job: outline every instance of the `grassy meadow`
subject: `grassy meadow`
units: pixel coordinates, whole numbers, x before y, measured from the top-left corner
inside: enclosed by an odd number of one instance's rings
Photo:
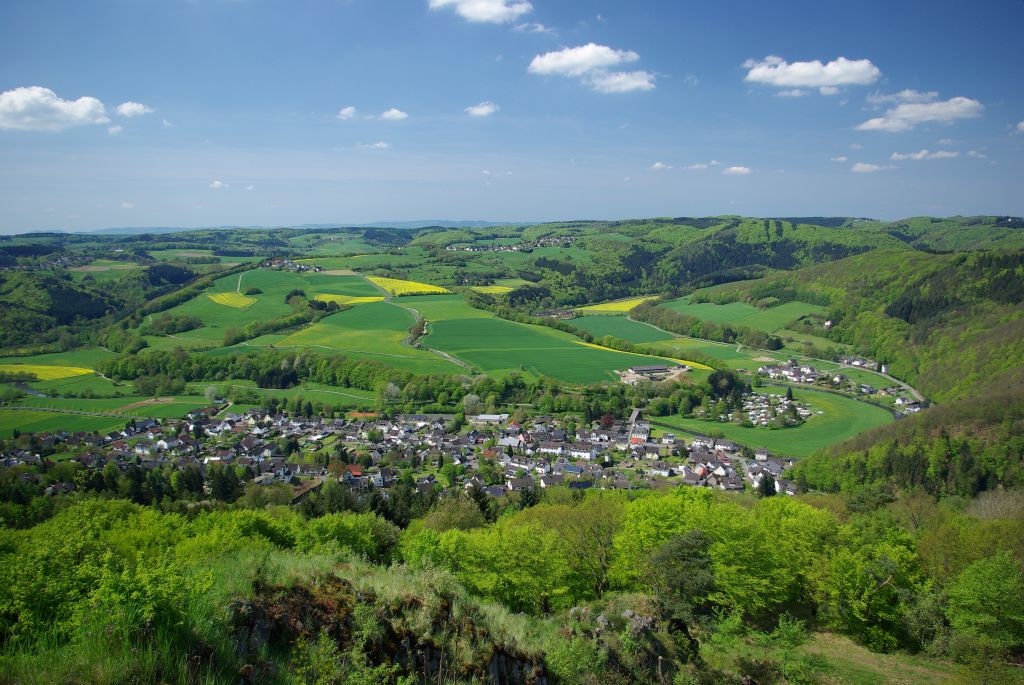
[[[588,332],[596,337],[611,336],[634,343],[644,343],[671,340],[673,336],[650,325],[631,320],[622,314],[621,316],[588,316],[578,317],[569,322],[575,327]]]
[[[677,299],[664,304],[666,308],[709,322],[742,326],[770,333],[783,329],[790,323],[801,317],[813,314],[825,314],[825,307],[799,302],[787,302],[771,308],[761,309],[746,303],[738,302],[721,305],[712,303],[693,303],[687,297]]]
[[[797,401],[807,403],[815,414],[799,427],[773,430],[676,416],[654,419],[659,423],[678,429],[701,434],[721,433],[725,438],[756,448],[762,447],[782,456],[805,457],[821,448],[834,444],[859,433],[891,422],[894,418],[892,414],[884,409],[847,397],[824,391],[794,387],[794,396]],[[755,392],[785,394],[785,388],[780,386],[767,386],[762,388],[755,388]]]

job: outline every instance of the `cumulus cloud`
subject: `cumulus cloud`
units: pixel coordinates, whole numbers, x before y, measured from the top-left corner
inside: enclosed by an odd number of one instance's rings
[[[778,56],[770,55],[761,60],[748,60],[742,66],[748,70],[745,80],[749,82],[760,83],[782,88],[818,88],[823,95],[837,94],[839,86],[854,85],[868,85],[875,82],[881,76],[881,72],[869,59],[851,60],[841,56],[825,64],[818,60],[790,63]]]
[[[867,100],[870,104],[877,105],[881,105],[898,103],[929,102],[937,98],[939,93],[935,91],[919,91],[911,89],[905,89],[896,93],[888,94],[883,94],[876,92],[867,96]]]
[[[1024,133],[1024,120],[1023,120],[1018,123],[1016,127],[1016,131],[1019,133]]]
[[[136,206],[132,203],[128,202],[122,202],[119,206],[123,209],[132,209]]]
[[[408,118],[408,114],[396,108],[390,108],[381,114],[379,118],[386,121],[398,121]]]
[[[912,160],[918,161],[922,160],[945,159],[954,158],[959,156],[959,152],[942,150],[931,152],[925,148],[917,152],[903,153],[893,152],[890,157],[893,161]]]
[[[708,168],[708,164],[702,163],[694,163],[687,166],[686,168],[690,170],[700,170]]]
[[[983,152],[978,151],[972,149],[966,153],[968,157],[977,158],[987,159],[988,155]]]
[[[651,165],[650,169],[656,171],[672,169],[673,168],[671,165],[664,163],[660,161],[656,161],[655,163]]]
[[[226,189],[230,187],[230,185],[219,180],[214,180],[209,184],[209,188],[216,190]]]
[[[115,125],[107,128],[108,135],[117,135],[123,131],[123,127],[119,125]]]
[[[873,173],[882,170],[883,167],[874,164],[857,162],[851,167],[851,171],[855,173]]]
[[[359,144],[358,147],[365,149],[376,149],[381,150],[390,148],[390,143],[383,141],[378,141],[378,142],[367,144]]]
[[[104,105],[99,99],[87,96],[72,101],[61,99],[52,90],[38,86],[16,88],[0,93],[0,129],[56,132],[80,125],[104,124],[109,122]]]
[[[597,70],[586,78],[586,82],[597,92],[606,93],[621,93],[650,90],[655,88],[653,73],[641,70],[626,72],[606,72],[602,70]]]
[[[747,175],[751,173],[751,169],[747,167],[743,166],[730,166],[723,169],[722,173],[728,175]]]
[[[883,116],[872,118],[857,126],[857,130],[874,131],[900,132],[913,129],[917,124],[932,122],[949,123],[955,120],[980,116],[985,107],[979,101],[965,97],[959,96],[943,101],[916,103],[902,103],[887,110]]]
[[[597,92],[606,93],[622,93],[640,90],[650,90],[654,88],[654,74],[647,71],[611,71],[610,68],[637,61],[640,57],[635,51],[614,49],[608,46],[589,43],[585,45],[550,52],[535,56],[528,67],[530,73],[541,75],[558,75],[578,78]]]
[[[128,101],[121,104],[116,107],[116,113],[120,116],[127,118],[131,118],[152,113],[154,110],[143,104],[131,101]]]
[[[431,9],[451,8],[460,16],[470,22],[483,23],[508,23],[533,10],[530,2],[523,0],[429,0],[428,4]]]
[[[167,129],[173,128],[174,124],[168,120],[163,118],[162,122],[162,126]]]
[[[345,106],[338,111],[337,116],[338,119],[344,121],[351,119],[356,116],[357,112],[356,107],[352,106]]]
[[[485,101],[476,105],[472,105],[465,108],[466,113],[473,117],[486,117],[500,110],[499,106],[493,102],[489,101]]]
[[[848,161],[848,157],[842,155],[840,156],[832,157],[829,161],[836,162],[844,162]]]
[[[808,94],[808,91],[796,88],[798,89],[788,89],[780,91],[775,94],[778,97],[791,97],[793,98],[802,97]]]
[[[255,188],[255,186],[253,185],[249,185],[245,186],[244,190],[249,191],[253,191]]]

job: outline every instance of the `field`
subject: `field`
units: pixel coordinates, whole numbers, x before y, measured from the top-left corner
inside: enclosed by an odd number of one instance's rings
[[[445,294],[451,292],[442,287],[420,282],[383,277],[369,276],[368,280],[385,291],[394,296],[424,295],[435,294]]]
[[[642,353],[620,351],[604,346],[598,344],[581,341],[576,341],[576,344],[582,345],[588,348],[610,351],[615,351],[621,354],[630,355],[642,358],[646,360],[650,359],[651,355],[640,354]],[[714,371],[712,367],[693,361],[664,356],[660,356],[659,359],[684,365],[704,371]]]
[[[330,293],[322,293],[315,296],[315,300],[327,302],[334,302],[347,305],[363,304],[382,301],[385,298],[381,296],[360,296],[342,295]]]
[[[246,296],[237,292],[228,292],[224,293],[216,293],[207,295],[210,299],[218,304],[238,308],[247,308],[256,303],[257,299],[253,297]]]
[[[710,303],[691,303],[688,298],[680,298],[662,305],[673,310],[706,321],[717,323],[726,323],[750,328],[770,333],[774,333],[800,317],[812,314],[824,314],[825,307],[799,302],[784,303],[772,308],[760,309],[749,304],[737,302],[721,305]]]
[[[5,408],[0,410],[0,438],[9,438],[15,429],[25,433],[53,432],[62,430],[70,432],[91,432],[95,431],[103,433],[116,429],[123,428],[125,422],[122,418],[82,416],[42,410],[26,410]]]
[[[319,322],[276,341],[273,345],[278,348],[302,347],[343,353],[349,356],[380,361],[396,367],[426,374],[435,373],[459,373],[462,367],[433,353],[403,344],[414,321],[413,315],[402,308],[386,302],[376,302],[367,304],[329,316]],[[258,340],[248,342],[250,346],[258,346]]]
[[[312,383],[305,383],[289,389],[258,389],[252,381],[242,380],[229,380],[207,384],[197,384],[196,390],[200,390],[211,384],[219,388],[249,389],[263,397],[291,398],[298,397],[308,400],[328,403],[334,405],[362,407],[372,407],[375,403],[376,398],[373,392],[352,388],[342,388]],[[236,404],[232,411],[241,411]]]
[[[506,294],[515,290],[512,287],[499,285],[491,285],[487,286],[474,286],[470,288],[474,291],[485,294],[498,295]]]
[[[646,356],[636,356],[612,350],[588,348],[575,336],[545,327],[521,324],[501,319],[489,313],[469,307],[460,296],[426,296],[416,300],[415,307],[428,322],[428,334],[423,340],[424,345],[443,351],[470,364],[488,374],[501,375],[516,371],[533,376],[548,376],[568,382],[581,383],[618,380],[613,371],[641,364],[662,364],[664,360]]]
[[[569,323],[579,329],[584,330],[596,337],[611,336],[634,343],[645,343],[673,339],[672,335],[647,324],[631,320],[625,316],[585,316],[573,319]]]
[[[577,308],[576,311],[586,314],[623,314],[643,303],[657,298],[659,296],[644,296],[590,305],[583,307]]]
[[[893,420],[893,415],[884,409],[847,397],[819,390],[811,390],[794,386],[794,396],[798,401],[807,403],[815,414],[799,427],[774,430],[764,429],[676,416],[659,418],[654,420],[672,428],[701,434],[720,433],[726,438],[755,448],[762,447],[782,456],[804,457],[820,449],[862,432],[885,424]],[[778,386],[767,386],[754,391],[781,394],[786,390]]]
[[[53,380],[59,380],[79,376],[92,374],[94,370],[80,367],[51,365],[15,364],[0,364],[0,373],[27,373],[35,376],[40,380],[44,381]]]

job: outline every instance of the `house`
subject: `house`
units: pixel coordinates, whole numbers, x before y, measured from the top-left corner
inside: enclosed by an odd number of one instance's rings
[[[532,477],[514,478],[515,477],[506,479],[506,486],[509,491],[515,492],[519,492],[526,489],[531,489],[535,487],[535,483]]]
[[[564,484],[565,478],[563,474],[552,474],[550,475],[545,475],[540,477],[540,486],[543,488],[558,486]]]

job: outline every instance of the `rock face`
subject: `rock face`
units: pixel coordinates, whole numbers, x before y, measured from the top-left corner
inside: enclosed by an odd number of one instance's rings
[[[309,585],[257,587],[255,599],[234,601],[229,607],[237,659],[243,664],[242,682],[254,682],[272,666],[260,662],[267,649],[291,648],[301,641],[311,642],[326,633],[342,653],[362,643],[362,651],[370,665],[392,665],[400,668],[401,673],[440,682],[486,682],[495,685],[545,685],[549,682],[542,658],[521,653],[494,642],[480,617],[469,607],[462,606],[457,613],[451,597],[433,598],[428,608],[420,598],[409,596],[387,603],[370,593],[361,593],[347,580],[332,575],[318,578]],[[373,639],[357,641],[359,631],[373,633]]]

